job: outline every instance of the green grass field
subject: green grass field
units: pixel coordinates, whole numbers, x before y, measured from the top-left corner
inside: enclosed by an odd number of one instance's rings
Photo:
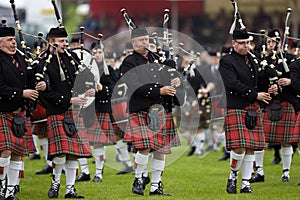
[[[108,199],[116,199],[120,200],[131,199],[187,199],[214,199],[219,200],[228,199],[259,200],[264,199],[268,200],[279,199],[300,199],[299,193],[300,188],[297,184],[300,179],[299,167],[300,163],[300,157],[297,152],[293,158],[290,175],[291,175],[291,183],[281,183],[282,163],[276,165],[272,165],[273,151],[268,150],[265,154],[265,182],[252,184],[253,194],[227,194],[225,190],[229,169],[229,161],[217,161],[223,152],[208,152],[206,156],[200,157],[193,156],[188,158],[186,154],[189,149],[186,145],[186,141],[182,140],[183,145],[179,147],[173,148],[173,154],[167,157],[167,166],[165,169],[163,179],[164,191],[173,195],[170,197],[149,196],[150,185],[146,186],[145,196],[139,196],[135,195],[131,192],[131,188],[134,178],[134,174],[120,175],[115,175],[118,170],[122,168],[121,164],[115,162],[115,151],[114,147],[107,147],[106,163],[102,183],[84,182],[74,184],[79,194],[84,195],[86,199],[90,200],[99,199],[103,200]],[[35,175],[35,172],[41,169],[45,163],[41,160],[28,161],[25,157],[25,178],[20,181],[21,193],[16,196],[21,200],[39,200],[48,199],[47,193],[50,186],[51,180],[50,175]],[[65,189],[65,177],[63,174],[62,178],[60,191],[58,199],[64,199]],[[89,161],[89,167],[92,179],[95,172],[95,166],[92,162],[92,157]],[[241,172],[237,186],[239,191],[241,182],[240,180]]]

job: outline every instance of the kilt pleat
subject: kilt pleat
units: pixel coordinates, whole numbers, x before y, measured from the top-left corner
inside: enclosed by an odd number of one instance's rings
[[[298,135],[299,132],[294,131],[295,126],[296,122],[296,115],[294,111],[293,105],[286,101],[282,101],[281,104],[283,109],[283,113],[282,118],[278,121],[271,121],[268,117],[268,108],[267,106],[266,111],[263,118],[263,128],[265,136],[266,142],[275,143],[280,143],[285,142],[289,143],[296,142]]]
[[[181,143],[174,123],[172,114],[171,112],[165,113],[161,119],[161,127],[158,131],[154,131],[149,128],[146,122],[147,112],[139,112],[135,113],[130,113],[129,129],[125,131],[124,136],[124,141],[132,143],[135,149],[143,149],[150,148],[151,150],[166,154],[171,154],[171,147],[179,146]]]
[[[36,135],[40,135],[47,136],[47,122],[43,122],[39,123],[33,124],[32,129],[32,134]]]
[[[48,145],[49,159],[54,159],[52,158],[60,154],[67,154],[74,155],[80,158],[85,157],[92,157],[91,151],[90,147],[84,124],[82,118],[79,118],[75,112],[69,111],[65,113],[60,115],[51,115],[47,117],[47,123]],[[63,126],[63,121],[64,117],[73,117],[75,122],[78,133],[72,137],[68,137],[65,132]]]
[[[243,109],[225,109],[225,120],[224,124],[226,137],[226,148],[229,150],[237,148],[246,148],[256,150],[260,150],[264,149],[266,145],[263,130],[261,119],[261,111],[257,109],[259,109],[259,105],[256,103],[250,105]],[[245,122],[246,112],[249,110],[257,110],[257,125],[254,129],[250,130],[246,127]]]
[[[124,136],[124,130],[122,129],[126,129],[126,125],[124,125],[125,128],[119,126],[121,125],[113,123],[113,128],[115,135],[115,136],[119,136],[121,138],[125,137]]]
[[[297,121],[296,119],[295,126],[293,133],[294,131],[294,138],[295,136],[294,142],[300,143],[300,116],[299,112],[297,116],[296,114]]]
[[[14,135],[12,131],[12,120],[14,116],[25,116],[25,112],[21,112],[17,114],[15,114],[11,112],[0,112],[0,151],[9,150],[16,155],[24,157],[28,155],[28,150],[27,146],[26,137],[23,137],[19,138],[15,136]]]
[[[26,138],[27,149],[28,153],[33,153],[37,150],[35,148],[33,139],[32,134],[32,129],[33,129],[31,125],[31,121],[30,117],[27,117],[26,120],[26,128],[27,130],[25,140]]]
[[[90,144],[93,145],[99,143],[105,145],[112,145],[116,144],[116,138],[114,130],[111,119],[109,113],[96,113],[97,119],[98,120],[95,120],[93,125],[87,129],[88,137]]]

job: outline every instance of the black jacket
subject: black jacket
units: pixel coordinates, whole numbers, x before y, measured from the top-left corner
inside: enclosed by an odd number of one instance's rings
[[[114,70],[112,67],[108,66],[109,74],[110,75],[105,75],[101,69],[100,73],[101,74],[100,83],[102,84],[103,88],[102,90],[97,92],[95,100],[96,112],[107,112],[111,113],[111,99],[112,93],[117,82],[119,78],[119,74],[118,70]]]
[[[0,112],[11,112],[16,110],[21,107],[24,108],[25,103],[25,99],[22,97],[24,89],[28,89],[29,79],[28,81],[27,65],[23,57],[17,52],[14,56],[19,65],[18,69],[12,64],[11,57],[0,50]]]
[[[296,60],[290,64],[290,72],[291,84],[294,90],[295,95],[299,98],[296,98],[295,111],[298,112],[300,108],[300,60],[298,60],[300,59]]]
[[[241,109],[251,104],[256,100],[258,93],[258,75],[259,77],[258,68],[258,63],[254,61],[254,60],[251,56],[247,56],[252,67],[250,68],[245,62],[244,57],[240,55],[233,50],[232,53],[225,56],[221,58],[219,70],[221,74],[224,83],[226,95],[227,108],[236,108]]]
[[[296,98],[296,94],[292,85],[287,85],[289,86],[281,86],[282,90],[275,98],[279,100],[283,100],[288,102],[294,105],[295,106],[297,102]],[[278,77],[281,78],[291,78],[290,72],[286,72],[282,63],[279,55],[277,55],[277,59],[274,61],[271,59],[272,55],[270,55],[267,57],[268,63],[274,64],[276,70],[280,72],[282,74]],[[293,58],[294,57],[290,54],[286,54],[286,62],[288,66],[289,69],[291,65],[291,61]]]
[[[45,101],[47,105],[46,111],[47,117],[48,115],[63,114],[71,107],[70,100],[72,97],[77,95],[75,91],[73,91],[73,87],[75,82],[77,70],[77,65],[73,65],[72,59],[65,53],[59,55],[63,63],[62,66],[65,76],[66,80],[62,81],[61,79],[58,60],[56,55],[53,55],[51,62],[47,64],[45,63],[47,56],[43,57],[41,61],[39,67],[43,68],[46,64],[46,70],[44,70],[45,75],[49,77],[49,84],[46,91],[42,93],[42,96]],[[78,56],[74,53],[72,53],[72,57],[79,61]]]
[[[166,85],[170,85],[170,80],[173,78],[171,74],[175,74],[170,67],[161,64],[153,63],[154,59],[148,54],[148,59],[139,54],[135,52],[127,57],[126,57],[120,67],[120,74],[121,76],[120,83],[126,83],[128,87],[129,107],[129,112],[147,111],[149,107],[155,104],[162,104],[167,111],[171,111],[171,108],[173,105],[172,101],[174,100],[174,105],[180,105],[178,104],[183,101],[184,94],[178,87],[177,94],[175,100],[169,97],[160,95],[160,88]]]

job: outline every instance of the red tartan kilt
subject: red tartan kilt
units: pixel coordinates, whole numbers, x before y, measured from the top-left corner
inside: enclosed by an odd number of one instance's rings
[[[257,122],[257,126],[253,130],[249,130],[245,124],[246,110],[258,110],[259,105],[256,103],[250,105],[243,109],[227,109],[225,112],[225,120],[224,124],[226,137],[226,148],[229,150],[242,147],[242,148],[246,148],[256,150],[260,150],[265,149],[265,140],[262,126],[261,121],[260,112],[258,111]]]
[[[96,143],[100,143],[104,145],[112,145],[116,143],[116,139],[113,127],[109,113],[96,113],[97,119],[92,126],[87,129],[88,137],[90,144],[93,145]]]
[[[121,126],[121,128],[119,124],[115,124],[114,122],[113,126],[113,129],[116,136],[118,136],[122,138],[124,137],[124,130],[125,130],[127,129]]]
[[[294,133],[296,137],[295,138],[295,142],[300,143],[300,112],[297,116],[296,114],[297,119],[295,124]]]
[[[212,103],[212,118],[219,118],[224,116],[224,110],[223,108],[219,108],[218,106],[220,102],[220,100],[213,100]]]
[[[72,115],[70,110],[64,114],[58,115],[52,115],[48,116],[47,121],[47,129],[48,139],[49,147],[48,145],[49,159],[51,159],[60,154],[67,154],[74,155],[80,158],[83,157],[92,157],[91,151],[82,118],[79,118],[77,114]],[[65,116],[68,117],[73,117],[75,122],[78,133],[71,137],[67,136],[63,127],[63,120]]]
[[[122,98],[112,100],[111,104],[112,110],[112,116],[114,120],[114,122],[121,122],[128,119],[128,114],[127,110],[128,104],[127,98],[121,97]]]
[[[297,131],[294,131],[296,121],[296,117],[297,117],[294,111],[293,105],[288,102],[284,101],[281,104],[283,108],[283,114],[282,118],[278,121],[273,121],[269,120],[268,115],[268,106],[266,109],[263,120],[263,127],[265,135],[266,142],[278,143],[287,142],[287,143],[296,142],[298,135]]]
[[[40,135],[47,136],[47,122],[45,121],[46,122],[37,123],[32,125],[32,134],[36,135]]]
[[[36,123],[35,122],[40,120],[47,119],[46,112],[46,108],[44,107],[39,103],[38,102],[37,107],[33,112],[32,110],[32,114],[31,119],[32,123]]]
[[[178,136],[176,128],[174,124],[173,117],[171,112],[164,115],[161,115],[165,117],[161,122],[163,125],[161,129],[157,131],[152,131],[148,126],[146,120],[147,116],[147,112],[140,112],[136,113],[130,113],[129,130],[124,132],[124,141],[132,143],[135,149],[143,149],[150,148],[151,150],[160,152],[166,154],[171,154],[171,147],[180,145],[180,140]]]
[[[12,122],[13,116],[25,116],[25,112],[20,112],[22,113],[15,114],[11,112],[10,113],[6,112],[0,112],[0,152],[5,150],[9,150],[16,155],[24,157],[28,155],[28,152],[26,138],[19,138],[14,136],[12,130]]]
[[[27,149],[29,153],[33,153],[37,150],[35,148],[33,139],[32,134],[31,120],[30,117],[27,117],[26,120],[26,130],[27,128],[26,137]]]

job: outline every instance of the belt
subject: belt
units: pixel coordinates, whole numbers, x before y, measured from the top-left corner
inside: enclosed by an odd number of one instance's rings
[[[16,114],[21,112],[22,110],[22,108],[20,107],[16,110],[12,112]]]

